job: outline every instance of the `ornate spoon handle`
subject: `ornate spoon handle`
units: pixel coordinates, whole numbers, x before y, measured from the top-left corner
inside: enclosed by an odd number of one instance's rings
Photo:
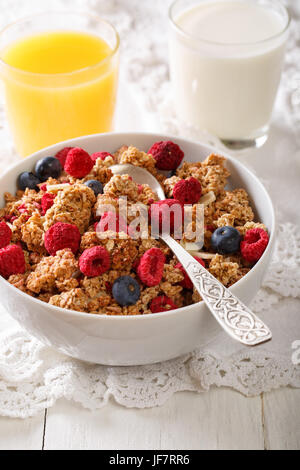
[[[209,309],[224,330],[234,339],[248,346],[253,346],[268,341],[272,338],[271,332],[267,326],[228,289],[224,286],[204,268],[178,243],[173,238],[168,235],[163,234],[161,237],[174,253],[186,271],[194,285]]]

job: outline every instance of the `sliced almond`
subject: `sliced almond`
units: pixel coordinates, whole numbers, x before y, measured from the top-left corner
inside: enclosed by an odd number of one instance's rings
[[[62,183],[64,184],[51,185],[47,185],[47,192],[57,192],[64,189],[69,187],[70,185],[67,183]]]
[[[191,251],[199,251],[199,248],[201,248],[201,246],[199,246],[199,244],[192,242],[188,242],[181,240],[180,243],[184,249],[185,249],[190,252]]]
[[[195,256],[204,259],[213,259],[215,256],[215,254],[211,253],[195,251],[189,251],[189,253],[193,256]]]
[[[198,203],[206,206],[214,202],[216,199],[215,193],[212,191],[208,192],[208,193],[201,197]]]

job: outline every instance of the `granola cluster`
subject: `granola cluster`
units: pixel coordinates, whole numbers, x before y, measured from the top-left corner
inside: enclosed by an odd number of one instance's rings
[[[216,230],[231,227],[237,230],[242,239],[249,230],[267,230],[263,224],[254,221],[254,215],[247,192],[241,188],[230,190],[226,189],[230,174],[225,164],[225,158],[215,154],[210,155],[202,162],[185,162],[168,176],[157,169],[157,158],[132,146],[124,146],[112,155],[108,154],[104,159],[98,158],[89,174],[79,180],[63,171],[59,178],[50,178],[36,189],[18,190],[15,196],[5,193],[5,207],[0,210],[0,221],[4,220],[11,230],[11,242],[22,247],[25,260],[25,272],[11,275],[7,280],[14,286],[31,296],[55,306],[87,313],[114,315],[135,315],[152,313],[151,304],[182,307],[201,300],[198,292],[186,289],[184,272],[176,267],[178,260],[162,241],[151,238],[133,238],[128,231],[110,230],[99,233],[96,229],[100,216],[113,208],[118,217],[120,209],[120,198],[127,197],[129,208],[138,202],[150,207],[159,198],[148,185],[135,183],[129,175],[113,175],[110,167],[116,163],[136,165],[146,169],[156,177],[164,189],[167,198],[172,198],[175,185],[182,180],[195,177],[203,187],[200,201],[204,206],[204,246],[198,250],[193,249],[192,254],[203,259],[207,270],[226,286],[231,286],[247,273],[252,266],[239,250],[233,254],[222,254],[213,248],[212,237]],[[81,236],[80,245],[77,254],[67,247],[50,256],[45,247],[45,233],[56,223],[71,224],[77,227]],[[88,250],[99,246],[104,247],[109,255],[109,270],[98,276],[88,277],[80,269],[80,256]],[[156,285],[150,286],[142,283],[138,274],[138,267],[144,255],[154,248],[160,250],[164,260],[161,274]],[[139,292],[139,298],[134,305],[123,305],[117,302],[114,293],[114,284],[117,279],[132,277]],[[47,193],[53,194],[53,204],[43,215],[42,198]],[[103,185],[103,192],[98,195],[85,183],[94,179]],[[190,229],[196,228],[196,203],[191,206],[192,218]],[[130,226],[133,217],[129,210],[126,222]]]

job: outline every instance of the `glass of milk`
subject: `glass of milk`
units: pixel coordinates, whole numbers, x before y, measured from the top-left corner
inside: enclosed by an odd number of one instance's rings
[[[170,8],[170,68],[174,105],[178,118],[194,128],[204,130],[220,138],[228,147],[237,149],[261,146],[267,139],[273,107],[279,84],[290,20],[289,12],[278,0],[176,0]]]

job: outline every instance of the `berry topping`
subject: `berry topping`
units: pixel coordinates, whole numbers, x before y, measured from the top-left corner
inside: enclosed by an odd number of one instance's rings
[[[42,182],[47,181],[47,179],[51,177],[55,179],[56,179],[60,176],[62,171],[62,167],[60,162],[57,158],[53,157],[46,157],[44,158],[39,160],[36,164],[35,168],[35,172],[37,176]]]
[[[188,275],[183,267],[181,263],[179,263],[175,265],[175,268],[180,269],[182,272],[184,276],[184,278],[181,282],[180,285],[184,288],[191,290],[193,289],[193,284]],[[194,259],[197,261],[205,268],[205,262],[200,258],[195,256]]]
[[[217,229],[213,232],[211,239],[211,244],[212,248],[222,255],[225,254],[231,254],[237,252],[240,248],[241,236],[238,230],[231,226],[225,226]]]
[[[150,309],[152,313],[156,313],[163,312],[178,308],[170,298],[164,295],[155,298],[151,301],[150,305]]]
[[[163,228],[163,231],[172,232],[182,227],[183,221],[184,212],[184,208],[180,201],[173,199],[166,199],[161,201],[158,201],[152,204],[149,209],[149,216],[151,219],[151,223],[154,229],[159,227],[160,232]]]
[[[29,212],[28,211],[27,207],[25,203],[22,203],[19,207],[18,205],[18,210],[21,214],[25,214]]]
[[[114,160],[114,156],[111,154],[107,152],[96,152],[91,155],[91,158],[95,163],[97,159],[100,158],[101,160],[105,160],[105,158],[109,156],[113,158]]]
[[[44,183],[40,185],[40,190],[46,192],[47,190],[47,185],[48,184]]]
[[[136,304],[136,303],[140,297],[140,287],[138,282],[133,277],[129,276],[122,276],[115,280],[112,289],[112,293],[114,298],[119,305],[123,306],[127,306]]]
[[[67,155],[64,168],[67,173],[75,178],[82,178],[89,174],[93,167],[94,163],[89,154],[81,148],[75,147],[70,150]]]
[[[153,247],[145,252],[141,258],[138,266],[137,271],[139,277],[144,284],[149,287],[157,285],[161,282],[164,270],[165,256],[162,251],[158,248]]]
[[[105,247],[101,246],[95,246],[85,250],[79,259],[79,268],[82,273],[86,276],[91,277],[96,277],[101,275],[107,271],[110,267],[110,257],[109,253]]]
[[[156,167],[161,170],[174,170],[178,168],[182,161],[184,157],[184,153],[177,144],[170,141],[160,141],[162,142],[157,142],[149,149],[148,154],[152,155],[156,161]]]
[[[92,189],[96,197],[97,196],[100,194],[103,194],[103,187],[102,183],[96,180],[89,180],[84,183],[84,184],[90,188],[91,189]]]
[[[110,294],[111,296],[112,292],[112,286],[110,282],[106,281],[105,284],[106,292]]]
[[[173,197],[178,200],[183,204],[196,204],[199,200],[202,195],[202,188],[200,183],[195,177],[189,177],[191,178],[181,180],[176,183],[173,190]]]
[[[34,191],[39,191],[39,187],[37,186],[42,182],[31,172],[24,172],[20,174],[18,178],[17,183],[19,189],[25,191],[26,188],[36,190]]]
[[[123,232],[128,234],[129,230],[129,228],[126,221],[123,217],[116,213],[111,211],[108,211],[103,214],[99,223],[98,223],[96,231],[103,232],[109,231],[110,230],[116,232]]]
[[[3,221],[0,224],[0,248],[6,247],[10,242],[12,237],[12,232],[9,226]]]
[[[137,273],[137,271],[140,261],[140,257],[136,258],[132,264],[132,270]]]
[[[14,274],[22,274],[26,271],[25,263],[25,259],[24,254],[22,248],[18,245],[9,245],[0,250],[0,275],[7,279]]]
[[[205,231],[207,231],[214,232],[215,228],[215,226],[213,225],[206,225],[205,227]]]
[[[65,147],[56,154],[55,157],[56,158],[60,161],[62,168],[64,168],[66,159],[69,151],[74,147]]]
[[[74,254],[78,251],[81,239],[81,235],[77,226],[72,224],[58,222],[55,224],[45,233],[44,240],[45,247],[49,254],[53,256],[55,255],[57,251],[68,248],[71,249]]]
[[[44,216],[49,208],[51,208],[54,203],[55,195],[56,194],[49,193],[45,193],[42,198],[41,200],[41,204],[42,214]]]
[[[256,229],[251,229],[247,231],[242,242],[240,246],[242,255],[245,260],[251,263],[257,262],[263,254],[268,244],[269,237],[266,231],[260,228],[254,228]]]

